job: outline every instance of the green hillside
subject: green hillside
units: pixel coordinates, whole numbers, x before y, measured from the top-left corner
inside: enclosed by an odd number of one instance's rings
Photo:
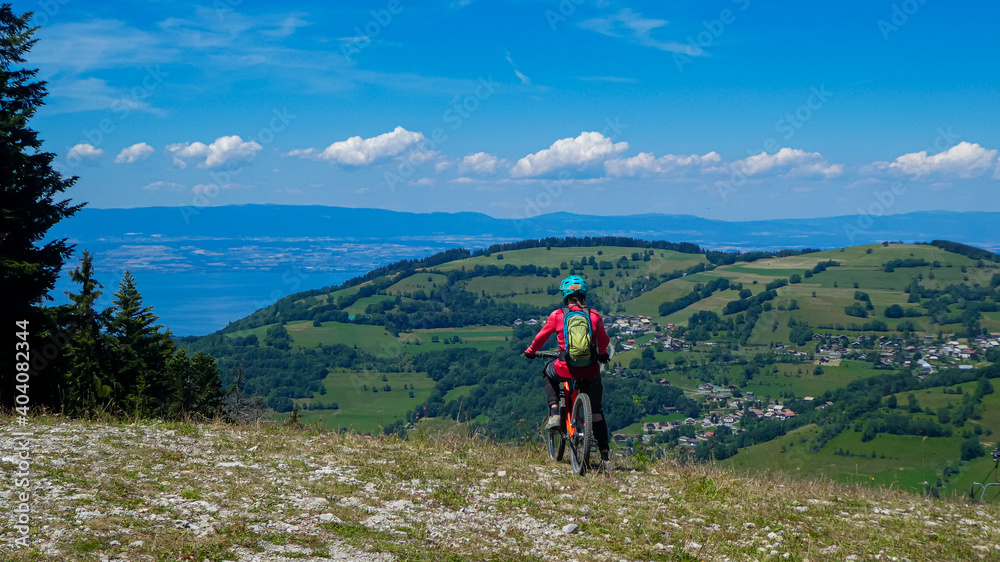
[[[531,439],[544,415],[538,363],[519,356],[549,312],[559,304],[558,282],[568,274],[584,275],[591,287],[590,302],[602,313],[618,353],[605,378],[605,411],[611,431],[624,434],[628,450],[641,441],[659,456],[687,455],[750,471],[784,470],[848,482],[893,486],[940,495],[962,493],[975,481],[1000,420],[1000,405],[980,381],[1000,376],[991,366],[1000,354],[1000,343],[990,333],[1000,330],[998,259],[954,245],[885,244],[821,251],[734,254],[703,251],[693,246],[619,239],[555,239],[502,245],[478,252],[454,251],[390,266],[339,286],[292,295],[211,336],[181,343],[214,353],[224,371],[241,364],[247,369],[247,391],[261,395],[280,419],[297,406],[301,420],[334,428],[405,434],[438,419],[453,419],[507,441]],[[644,435],[642,421],[683,420],[696,420]]]

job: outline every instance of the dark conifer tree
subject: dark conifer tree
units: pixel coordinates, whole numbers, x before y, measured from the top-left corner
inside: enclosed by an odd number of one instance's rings
[[[66,371],[64,392],[66,412],[73,416],[97,410],[113,410],[113,381],[111,377],[111,355],[113,340],[104,333],[108,318],[107,311],[97,312],[94,306],[102,294],[103,286],[94,278],[93,255],[84,250],[80,266],[72,272],[71,281],[80,284],[79,294],[66,293],[72,304],[68,306],[68,329],[72,334],[66,352]]]
[[[173,390],[167,371],[167,363],[176,346],[169,337],[170,333],[157,324],[158,317],[152,312],[152,306],[144,306],[133,276],[127,270],[116,291],[111,312],[109,332],[116,340],[115,351],[116,363],[114,387],[116,402],[128,410],[140,415],[149,415],[150,409],[161,410],[170,401]]]
[[[191,362],[193,374],[193,404],[192,411],[205,416],[210,417],[219,412],[222,406],[223,396],[220,375],[215,358],[199,350],[191,358]]]
[[[84,205],[71,205],[69,200],[59,200],[61,193],[73,185],[76,177],[64,178],[51,167],[56,154],[45,151],[37,133],[27,125],[46,96],[45,82],[35,80],[36,70],[23,68],[26,56],[35,42],[28,14],[16,15],[8,3],[0,6],[0,285],[5,290],[0,305],[0,339],[3,349],[14,350],[16,341],[14,321],[27,321],[31,360],[31,405],[52,405],[57,402],[59,377],[47,376],[67,338],[57,327],[54,315],[41,306],[54,286],[64,262],[72,254],[72,246],[63,239],[44,242],[47,232],[53,225],[77,212]],[[4,384],[0,386],[0,404],[11,407],[13,398],[12,386],[5,384],[14,378],[13,352],[0,355],[0,370]],[[48,359],[41,353],[47,351]]]

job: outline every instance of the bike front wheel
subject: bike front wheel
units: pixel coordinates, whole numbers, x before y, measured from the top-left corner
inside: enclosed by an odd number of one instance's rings
[[[574,472],[580,475],[584,475],[590,467],[590,457],[593,444],[593,430],[592,426],[593,420],[591,404],[588,396],[581,392],[577,396],[573,406],[571,422],[575,432],[570,439],[570,461]]]
[[[562,432],[557,428],[550,430],[542,429],[544,430],[549,456],[556,461],[560,461],[563,459],[566,446],[566,441]]]

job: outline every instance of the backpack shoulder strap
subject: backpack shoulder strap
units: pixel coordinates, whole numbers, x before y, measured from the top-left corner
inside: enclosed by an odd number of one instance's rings
[[[590,340],[590,347],[594,356],[596,356],[598,351],[597,338],[594,332],[594,327],[596,324],[594,321],[593,316],[594,310],[590,307],[584,307],[587,316],[591,339]]]
[[[568,344],[567,340],[568,336],[566,329],[567,317],[570,311],[567,306],[563,306],[556,310],[562,311],[563,317],[563,324],[562,328],[563,338],[563,346],[559,350],[559,355],[558,359],[564,361],[566,360],[566,356],[568,352]]]

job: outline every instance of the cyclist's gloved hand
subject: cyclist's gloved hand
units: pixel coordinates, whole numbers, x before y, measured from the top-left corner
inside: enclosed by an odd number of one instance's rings
[[[605,364],[609,363],[610,359],[610,357],[608,353],[603,353],[598,356],[598,361]]]
[[[536,354],[527,350],[524,353],[525,357],[532,359],[536,358]]]

